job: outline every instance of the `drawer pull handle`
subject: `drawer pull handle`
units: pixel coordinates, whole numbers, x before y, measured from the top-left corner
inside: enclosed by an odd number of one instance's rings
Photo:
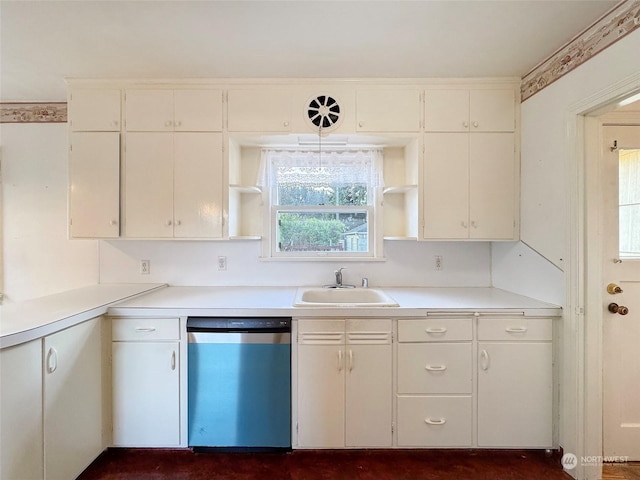
[[[138,332],[153,332],[157,329],[153,327],[137,327],[134,329]]]
[[[424,420],[426,424],[433,425],[443,425],[446,423],[446,419],[444,418],[437,419],[425,418]]]
[[[509,333],[526,333],[527,331],[527,327],[508,327],[504,329],[506,330],[505,331]]]
[[[489,366],[489,360],[490,362],[488,351],[483,349],[480,354],[481,360],[481,367],[484,371],[488,370]]]
[[[427,330],[424,331],[429,334],[440,334],[445,333],[447,332],[447,328],[443,327],[433,327],[425,329]]]
[[[447,367],[445,366],[447,365],[426,365],[425,368],[426,370],[431,371],[445,371]]]

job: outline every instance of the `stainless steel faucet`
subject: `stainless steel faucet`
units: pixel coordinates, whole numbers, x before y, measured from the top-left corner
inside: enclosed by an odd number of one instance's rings
[[[337,288],[341,288],[343,286],[342,271],[345,267],[341,267],[333,273],[335,273],[335,284]]]

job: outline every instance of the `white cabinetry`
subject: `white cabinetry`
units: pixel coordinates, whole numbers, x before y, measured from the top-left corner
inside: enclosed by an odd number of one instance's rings
[[[125,92],[125,123],[127,131],[188,131],[192,132],[205,131],[222,132],[222,89],[179,89],[175,90],[163,89],[132,89]]]
[[[421,130],[422,93],[421,89],[409,85],[404,88],[392,87],[386,88],[380,87],[358,88],[356,101],[357,127],[357,132],[417,132]]]
[[[514,88],[479,90],[426,90],[425,95],[425,122],[423,179],[424,221],[423,235],[425,239],[463,239],[508,240],[517,238],[517,161],[515,137],[516,113]]]
[[[552,374],[552,319],[530,319],[518,318],[502,319],[479,318],[478,326],[478,447],[503,447],[550,448],[552,444],[552,393],[553,389]]]
[[[436,319],[415,319],[398,320],[397,386],[398,402],[398,446],[405,447],[413,446],[472,447],[472,399],[473,385],[472,352],[472,327],[471,318]]]
[[[179,446],[181,442],[180,373],[180,324],[178,319],[152,319],[116,318],[112,321],[113,440],[115,446],[143,447],[162,447]]]
[[[46,337],[44,341],[44,437],[45,480],[63,480],[75,478],[103,451],[102,436],[102,365],[101,318],[97,318]]]
[[[392,365],[391,320],[385,319],[341,320],[315,319],[298,321],[297,371],[297,446],[304,448],[373,447],[390,447],[392,443]]]
[[[227,93],[227,127],[229,132],[287,132],[291,130],[291,94],[289,89],[285,89],[270,87],[247,89],[230,89]]]
[[[235,139],[229,138],[228,150],[229,154],[229,210],[228,237],[234,239],[260,239],[262,234],[263,208],[263,188],[258,183],[261,153],[261,149],[257,147],[243,147]]]
[[[71,132],[70,137],[69,182],[69,230],[71,238],[115,238],[119,237],[120,181],[120,134],[116,132]]]
[[[74,238],[115,238],[119,236],[119,197],[121,102],[121,94],[119,89],[97,89],[79,88],[71,91],[69,95],[69,126],[70,130],[69,145],[69,237]]]
[[[222,134],[205,132],[183,133],[134,132],[127,134],[124,189],[125,236],[135,238],[218,238],[222,236],[223,181]]]
[[[0,479],[42,480],[44,475],[43,455],[42,374],[42,340],[33,341],[0,350],[0,390],[2,397],[0,404]]]

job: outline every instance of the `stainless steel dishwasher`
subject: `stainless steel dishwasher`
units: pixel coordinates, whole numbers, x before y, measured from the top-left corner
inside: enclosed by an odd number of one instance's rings
[[[220,317],[189,317],[187,321],[188,345],[188,445],[194,447],[243,450],[291,449],[291,317],[260,317],[242,318]]]

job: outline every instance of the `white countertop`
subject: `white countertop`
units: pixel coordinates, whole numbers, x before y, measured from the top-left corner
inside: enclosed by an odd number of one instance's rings
[[[457,311],[502,311],[532,315],[556,316],[561,314],[560,307],[495,288],[469,287],[452,288],[408,287],[380,288],[398,303],[400,307],[292,307],[297,287],[169,287],[109,307],[109,314],[122,316],[146,314],[160,316],[191,316],[262,315],[304,317],[328,316],[332,317],[395,316],[425,316],[428,312]]]
[[[116,302],[134,297],[167,286],[162,284],[101,284],[72,290],[27,301],[7,304],[0,307],[0,348],[8,347],[42,337],[89,319],[105,314],[109,305]]]
[[[560,307],[496,288],[466,287],[453,288],[405,287],[380,288],[398,303],[400,307],[292,307],[297,287],[172,287],[161,284],[101,284],[0,307],[0,348],[5,348],[45,336],[106,313],[119,316],[255,316],[328,317],[365,317],[380,316],[397,317],[424,316],[431,313],[452,312],[499,312],[540,316],[558,316],[562,313]]]

